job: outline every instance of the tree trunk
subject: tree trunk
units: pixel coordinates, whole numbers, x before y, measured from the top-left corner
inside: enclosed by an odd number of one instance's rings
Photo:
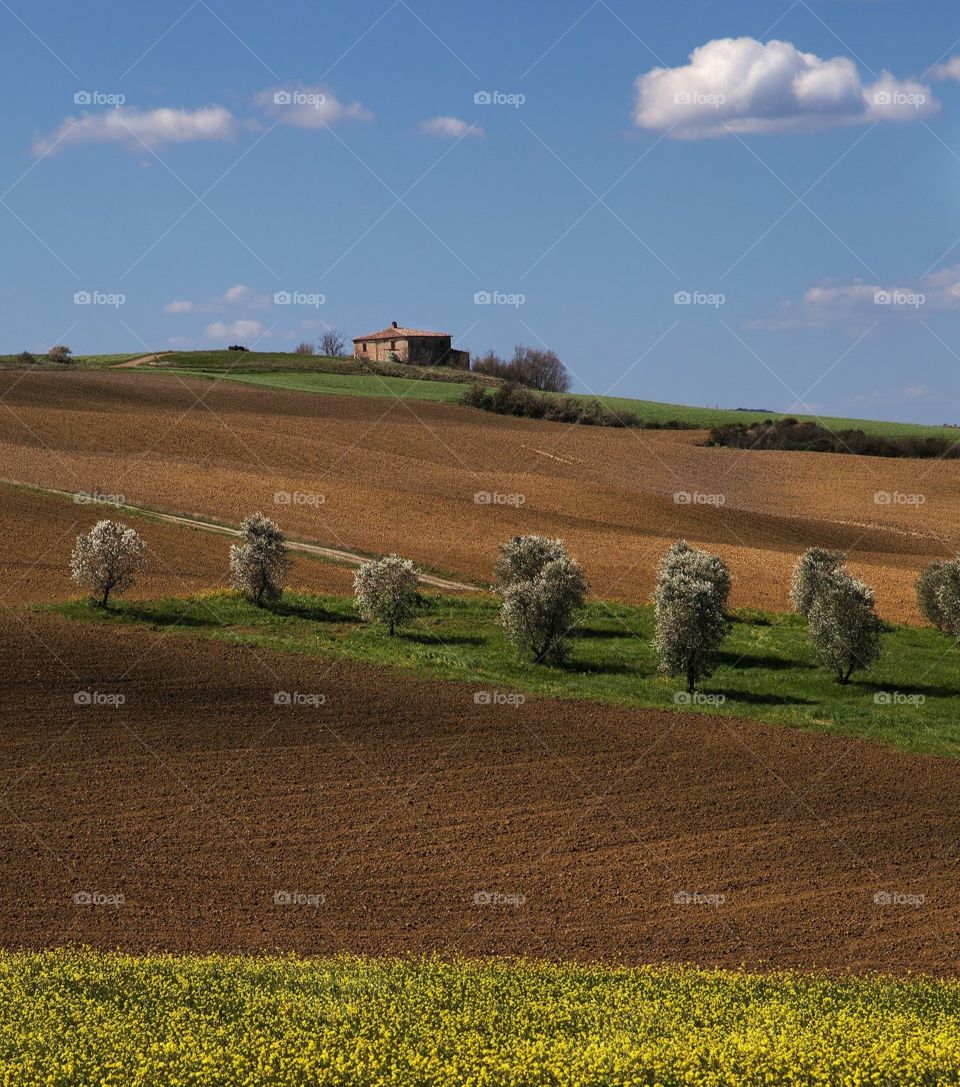
[[[389,619],[389,634],[391,637],[395,636],[395,622],[393,618]]]
[[[695,660],[692,654],[687,659],[687,693],[690,694],[694,693],[696,680],[695,665]]]

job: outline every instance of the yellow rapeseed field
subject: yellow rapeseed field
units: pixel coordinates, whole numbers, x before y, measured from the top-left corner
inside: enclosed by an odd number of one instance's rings
[[[763,975],[666,967],[622,968],[506,962],[146,956],[55,950],[43,952],[0,952],[0,1082],[6,1087],[223,1087],[227,1085],[515,1087],[611,1085],[880,1085],[960,1083],[960,982],[919,978],[832,978],[791,974]]]

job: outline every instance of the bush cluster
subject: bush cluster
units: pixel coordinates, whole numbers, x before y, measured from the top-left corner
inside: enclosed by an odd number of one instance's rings
[[[675,420],[666,423],[644,422],[636,413],[626,410],[615,410],[603,404],[600,400],[569,396],[556,396],[537,392],[513,382],[507,382],[491,392],[478,384],[466,390],[462,399],[463,404],[493,413],[565,423],[621,428],[674,429],[686,429],[685,425]]]
[[[775,421],[769,419],[753,424],[732,423],[712,427],[707,445],[749,449],[824,452],[900,458],[939,458],[952,459],[960,456],[960,443],[948,438],[911,436],[893,437],[866,433],[860,429],[830,430],[817,423],[788,418]]]
[[[474,372],[542,391],[557,392],[567,392],[571,383],[570,374],[554,351],[518,345],[511,360],[504,360],[491,351],[477,358],[472,367]]]

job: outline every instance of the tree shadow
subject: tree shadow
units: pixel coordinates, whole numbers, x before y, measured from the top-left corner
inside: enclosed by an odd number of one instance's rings
[[[355,612],[347,610],[334,610],[319,604],[302,604],[281,600],[265,605],[262,610],[275,615],[317,622],[331,622],[356,624],[361,621]]]
[[[110,609],[102,610],[100,614],[116,616],[155,626],[169,627],[206,628],[223,628],[229,624],[215,614],[201,614],[193,610],[177,613],[169,613],[152,610],[135,604],[127,603],[121,612]]]
[[[639,675],[636,666],[612,662],[598,663],[579,660],[567,660],[553,665],[556,669],[569,673],[595,675]]]
[[[777,657],[751,654],[740,654],[733,652],[726,651],[718,654],[718,661],[724,665],[731,668],[757,669],[775,671],[787,671],[799,669],[812,670],[817,666],[812,663]]]
[[[703,693],[710,695],[722,695],[728,703],[745,703],[759,705],[782,705],[815,706],[822,705],[818,700],[779,694],[742,691],[728,688],[713,688]]]
[[[609,640],[622,639],[636,639],[646,637],[641,632],[625,630],[612,630],[588,627],[578,627],[570,633],[574,638],[605,639]]]
[[[460,635],[406,631],[398,630],[396,637],[405,641],[425,645],[451,645],[480,646],[486,643],[483,637],[476,635]]]
[[[960,689],[953,687],[893,682],[884,684],[869,680],[852,678],[847,686],[851,688],[860,688],[875,693],[894,693],[906,695],[922,695],[926,697],[955,697],[960,695]]]

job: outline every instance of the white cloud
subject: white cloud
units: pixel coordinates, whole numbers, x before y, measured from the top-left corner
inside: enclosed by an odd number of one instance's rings
[[[173,300],[164,307],[164,312],[169,315],[200,314],[220,313],[232,309],[240,309],[245,311],[265,309],[270,305],[272,300],[270,295],[259,293],[245,285],[239,284],[229,288],[218,298],[208,301],[197,302],[188,300]]]
[[[35,138],[32,149],[36,156],[57,153],[71,145],[116,142],[135,150],[145,146],[154,149],[169,143],[210,140],[228,140],[235,135],[237,123],[230,111],[221,106],[210,106],[195,110],[163,108],[144,111],[131,107],[110,108],[96,113],[84,113],[79,117],[69,117],[53,132]]]
[[[297,85],[271,88],[258,93],[255,97],[256,105],[283,124],[306,129],[320,129],[346,120],[371,121],[374,115],[359,102],[347,104],[341,102],[321,86],[309,86]]]
[[[913,316],[927,312],[960,311],[960,265],[925,275],[913,280],[873,283],[859,279],[843,282],[829,280],[808,289],[800,302],[782,302],[777,317],[750,322],[747,327],[756,330],[788,330],[798,328],[813,328],[846,323],[862,323],[894,316]]]
[[[930,74],[932,79],[936,80],[947,81],[947,80],[960,81],[960,56],[954,56],[944,63],[939,64],[934,67]]]
[[[916,120],[939,111],[939,104],[927,86],[912,80],[901,81],[884,71],[875,83],[864,85],[853,61],[846,57],[823,58],[798,51],[791,43],[774,40],[764,43],[749,37],[716,39],[693,50],[688,65],[675,68],[656,68],[637,77],[634,122],[639,128],[669,130],[676,139],[722,136],[729,132],[752,133],[817,130],[833,126],[885,120]]]
[[[451,116],[438,116],[424,120],[417,128],[421,134],[443,139],[459,139],[465,136],[483,138],[486,134],[479,124],[470,124],[462,119]]]
[[[230,339],[238,341],[251,340],[257,340],[264,337],[263,327],[261,323],[255,320],[241,319],[230,323],[222,322],[214,322],[205,327],[204,332],[208,340],[215,341]]]

